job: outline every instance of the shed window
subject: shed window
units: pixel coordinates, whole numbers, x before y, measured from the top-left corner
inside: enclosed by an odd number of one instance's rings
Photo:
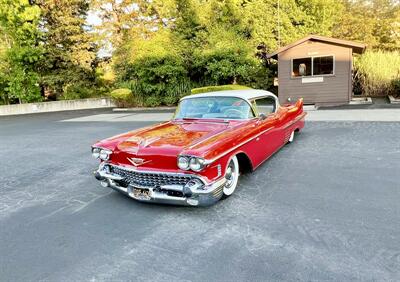
[[[292,60],[292,77],[314,76],[325,75],[334,75],[334,56],[321,56],[317,57],[297,58]]]
[[[314,57],[313,60],[313,75],[326,75],[333,74],[333,56],[325,56],[323,57]]]
[[[311,75],[312,67],[312,58],[296,58],[298,59],[293,59],[293,61],[292,76],[296,77],[301,76],[309,76]]]

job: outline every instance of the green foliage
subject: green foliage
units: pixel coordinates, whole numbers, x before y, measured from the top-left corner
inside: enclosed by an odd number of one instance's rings
[[[39,80],[39,75],[37,71],[37,63],[42,57],[42,47],[38,44],[38,40],[40,33],[38,26],[40,18],[40,10],[38,6],[31,4],[26,0],[0,0],[0,25],[1,49],[0,60],[3,60],[0,64],[0,82],[2,98],[7,103],[14,100],[21,102],[28,102],[41,100],[40,90],[38,82]]]
[[[134,96],[131,90],[127,88],[120,88],[113,90],[110,94],[110,95],[119,107],[122,107],[139,106],[135,103]]]
[[[8,98],[10,99],[14,99],[18,100],[22,102],[35,102],[43,100],[40,94],[40,90],[37,83],[39,78],[37,72],[30,71],[23,67],[14,66],[11,71],[9,80],[8,81],[8,85],[5,90],[9,93]]]
[[[95,79],[95,73],[92,67],[95,57],[95,49],[91,39],[91,34],[85,31],[85,20],[89,7],[87,0],[65,0],[61,1],[53,0],[39,0],[37,1],[42,13],[41,18],[41,29],[45,31],[42,37],[45,57],[46,59],[41,61],[40,70],[42,74],[41,83],[59,96],[63,94],[67,86],[71,84],[83,84],[85,81],[88,87]]]
[[[127,51],[117,55],[115,66],[118,76],[119,84],[127,86],[135,94],[135,104],[140,105],[155,105],[157,99],[157,105],[164,103],[170,105],[177,102],[180,97],[190,91],[190,86],[186,86],[188,83],[188,71],[184,61],[177,48],[176,44],[179,44],[180,40],[168,31],[164,30],[154,34],[152,38],[145,40],[138,38],[128,41],[124,47]]]
[[[269,72],[254,55],[254,48],[247,39],[248,32],[245,27],[241,25],[241,9],[237,2],[233,1],[220,2],[216,1],[211,1],[202,6],[196,1],[178,0],[176,10],[171,16],[175,18],[175,24],[169,28],[162,28],[156,32],[142,36],[142,30],[132,29],[126,38],[124,43],[115,54],[115,68],[120,84],[129,80],[134,88],[130,87],[137,97],[138,104],[154,104],[154,97],[158,97],[158,102],[167,105],[174,105],[182,96],[190,94],[191,85],[224,84],[237,82],[257,86],[268,86],[265,81],[269,79],[266,75],[259,75],[262,71]]]
[[[242,82],[249,81],[254,69],[258,67],[259,63],[252,52],[252,48],[246,40],[241,35],[234,31],[227,31],[222,27],[213,27],[208,31],[207,42],[202,48],[197,48],[194,50],[193,63],[191,73],[192,80],[197,81],[205,80],[210,82],[213,84],[224,84],[233,83],[237,81]]]
[[[154,96],[148,96],[145,100],[144,106],[147,107],[156,107],[161,105],[162,104],[162,100],[161,102],[160,97]]]
[[[340,38],[359,41],[367,44],[369,48],[375,49],[392,50],[400,50],[400,4],[398,1],[388,0],[343,0],[344,8],[337,23],[333,29],[333,35]]]
[[[317,34],[364,42],[373,50],[400,51],[400,4],[393,0],[235,0],[80,0],[0,0],[0,100],[5,103],[38,101],[50,95],[60,99],[73,99],[99,96],[116,87],[128,88],[133,92],[131,105],[174,105],[182,96],[190,94],[190,88],[211,85],[237,84],[274,91],[273,78],[276,74],[276,66],[266,59],[266,54],[309,34]],[[398,62],[396,58],[378,53],[375,61],[365,55],[357,62],[354,89],[369,95],[380,95],[398,92],[398,69],[392,68]],[[95,26],[88,26],[87,19],[90,8],[102,21]],[[112,53],[112,58],[95,57],[101,47],[101,53]]]
[[[394,96],[399,97],[400,97],[400,73],[399,76],[392,81],[392,85],[394,92]]]
[[[236,90],[251,89],[251,88],[246,86],[234,84],[230,85],[225,85],[213,86],[209,86],[197,88],[195,88],[191,90],[191,94],[198,94],[202,93],[218,91],[229,90]]]
[[[252,41],[254,46],[261,44],[266,46],[268,53],[271,53],[279,47],[293,42],[301,38],[310,34],[317,34],[331,36],[332,29],[341,13],[343,5],[340,1],[332,0],[280,0],[278,9],[278,1],[266,0],[254,0],[247,2],[244,6],[243,21],[250,31],[251,36],[250,40]]]
[[[110,95],[113,99],[115,99],[119,100],[119,99],[123,100],[127,100],[132,98],[132,91],[130,89],[126,88],[118,88],[120,89],[116,89],[111,92]]]
[[[391,52],[385,51],[367,51],[355,60],[356,85],[360,85],[363,94],[369,96],[385,96],[390,94],[394,95],[398,95],[396,88],[398,84],[398,80],[400,76],[400,51],[395,51]]]
[[[59,97],[59,99],[64,100],[84,99],[91,98],[103,97],[107,96],[108,88],[104,87],[100,87],[97,85],[88,85],[85,83],[75,83],[65,87],[63,95]]]

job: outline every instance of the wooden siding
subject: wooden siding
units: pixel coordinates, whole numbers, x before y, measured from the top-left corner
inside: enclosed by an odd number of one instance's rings
[[[346,104],[350,101],[351,95],[351,79],[352,57],[352,49],[347,47],[312,41],[307,41],[303,43],[278,54],[278,65],[279,99],[281,103],[287,103],[289,96],[293,101],[303,97],[305,104],[328,105],[335,105]],[[303,83],[301,77],[292,78],[291,73],[291,67],[292,59],[305,57],[318,56],[323,56],[326,55],[334,55],[335,63],[334,75],[330,76],[323,76],[323,82]]]

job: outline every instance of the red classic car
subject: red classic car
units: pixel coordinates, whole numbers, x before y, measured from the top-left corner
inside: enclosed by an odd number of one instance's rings
[[[284,145],[293,141],[296,132],[304,128],[305,116],[302,99],[294,105],[280,106],[277,97],[270,92],[259,90],[235,90],[215,92],[193,95],[182,98],[172,120],[148,127],[129,132],[98,142],[92,146],[92,155],[102,162],[94,175],[104,187],[109,187],[140,201],[188,205],[209,205],[233,194],[237,186],[240,173],[254,170]]]

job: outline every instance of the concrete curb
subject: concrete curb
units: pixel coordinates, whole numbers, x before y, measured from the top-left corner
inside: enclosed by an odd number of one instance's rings
[[[303,110],[308,112],[309,111],[314,111],[318,110],[318,107],[314,105],[304,105],[303,108]]]
[[[373,103],[371,98],[369,97],[355,97],[357,98],[352,98],[352,99],[349,103],[349,105],[371,105]]]
[[[399,98],[395,98],[393,95],[389,95],[388,97],[390,102],[390,104],[400,104],[400,100]]]
[[[16,115],[31,114],[35,113],[56,112],[61,111],[82,110],[87,109],[106,108],[110,108],[115,107],[114,103],[111,99],[107,98],[88,98],[90,99],[69,100],[46,102],[32,103],[22,104],[4,105],[0,106],[0,116]]]

